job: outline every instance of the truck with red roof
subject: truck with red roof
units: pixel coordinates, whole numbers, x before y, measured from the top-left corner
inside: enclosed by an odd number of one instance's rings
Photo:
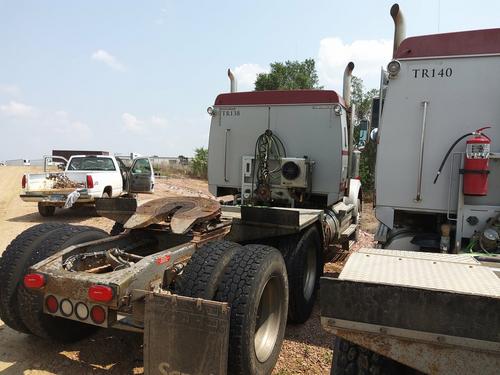
[[[403,15],[396,3],[391,9],[395,30],[393,58],[383,72],[378,105],[373,105],[372,138],[377,144],[375,184],[376,188],[375,211],[379,224],[375,237],[377,248],[361,250],[352,254],[339,276],[323,278],[321,282],[321,317],[324,328],[336,335],[332,370],[333,374],[416,374],[497,374],[500,366],[500,192],[500,113],[498,90],[500,74],[500,29],[467,31],[405,38]]]
[[[144,364],[146,374],[270,374],[277,361],[287,323],[301,324],[308,319],[313,308],[326,255],[333,251],[342,256],[356,239],[361,211],[361,184],[357,178],[350,99],[350,82],[354,63],[349,63],[344,72],[344,97],[330,90],[235,92],[235,79],[230,70],[231,92],[218,95],[213,106],[207,110],[211,118],[208,163],[209,192],[220,199],[197,197],[174,197],[151,200],[138,207],[134,198],[96,198],[96,211],[120,224],[125,231],[112,237],[98,228],[52,223],[37,225],[20,234],[7,248],[0,259],[0,318],[10,327],[18,331],[53,340],[72,341],[85,337],[98,328],[114,328],[142,333],[144,338]]]

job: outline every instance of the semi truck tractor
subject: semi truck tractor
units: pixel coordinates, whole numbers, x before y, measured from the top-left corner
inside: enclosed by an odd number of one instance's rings
[[[500,29],[467,31],[405,38],[403,15],[396,3],[391,9],[395,30],[393,58],[382,73],[379,101],[374,105],[373,138],[377,144],[375,210],[379,225],[376,235],[377,248],[365,249],[351,255],[339,276],[323,278],[321,286],[322,321],[325,328],[336,335],[332,374],[394,373],[467,374],[497,374],[500,368],[500,110],[497,102],[500,71]]]
[[[326,251],[345,249],[355,240],[360,218],[361,183],[349,166],[358,164],[353,158],[350,88],[351,73],[354,65],[349,63],[344,74],[344,96],[329,90],[235,92],[235,77],[230,73],[232,91],[218,96],[207,112],[211,115],[208,168],[210,191],[216,196],[231,196],[230,203],[222,206],[218,200],[196,197],[159,198],[137,207],[137,200],[129,198],[96,199],[97,212],[123,225],[125,232],[111,237],[98,228],[53,223],[34,226],[15,238],[0,258],[0,317],[11,329],[49,339],[72,341],[82,338],[99,328],[115,328],[144,333],[144,365],[146,374],[267,374],[272,371],[281,349],[286,323],[301,323],[307,320],[313,308]]]

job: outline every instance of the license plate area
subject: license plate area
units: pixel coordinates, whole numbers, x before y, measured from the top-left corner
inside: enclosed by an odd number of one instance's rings
[[[116,322],[117,314],[115,310],[110,310],[107,306],[93,303],[86,301],[80,301],[52,294],[44,294],[43,309],[44,313],[55,316],[101,327],[108,327]]]
[[[48,196],[49,200],[49,201],[56,202],[66,201],[66,196],[62,194],[53,194]]]

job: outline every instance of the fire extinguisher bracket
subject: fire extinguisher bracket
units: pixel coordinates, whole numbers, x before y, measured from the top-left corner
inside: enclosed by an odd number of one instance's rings
[[[459,174],[488,174],[491,172],[488,170],[479,170],[463,169],[459,169]]]

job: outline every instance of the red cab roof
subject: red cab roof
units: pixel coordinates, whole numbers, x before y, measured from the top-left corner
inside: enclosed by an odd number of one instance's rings
[[[447,33],[406,38],[400,45],[396,53],[396,58],[413,58],[424,57],[449,56],[487,54],[495,54],[500,53],[500,28],[490,29],[460,32]]]
[[[274,90],[272,91],[257,91],[245,92],[227,93],[218,95],[215,101],[215,105],[230,105],[234,106],[239,105],[267,105],[290,104],[326,104],[339,103],[345,106],[343,98],[338,95],[335,91],[329,90]]]

